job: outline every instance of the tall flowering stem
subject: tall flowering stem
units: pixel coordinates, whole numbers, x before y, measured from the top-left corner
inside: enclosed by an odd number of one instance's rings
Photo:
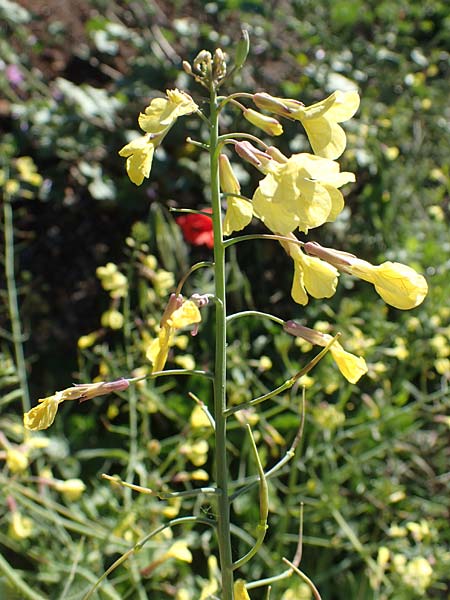
[[[213,213],[215,289],[216,303],[216,324],[214,386],[215,452],[215,476],[217,487],[219,491],[217,511],[217,528],[222,580],[222,600],[233,600],[233,575],[230,530],[230,505],[228,493],[228,470],[226,446],[226,316],[225,257],[225,247],[223,239],[220,196],[219,163],[220,146],[219,141],[219,109],[215,87],[211,84],[210,99],[210,167],[211,197]]]

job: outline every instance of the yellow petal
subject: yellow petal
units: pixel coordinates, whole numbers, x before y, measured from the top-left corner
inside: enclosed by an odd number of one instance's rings
[[[330,346],[330,352],[343,376],[351,383],[356,383],[368,370],[366,362],[362,357],[358,357],[344,350],[344,348],[336,341]],[[331,340],[331,336],[329,336]]]
[[[316,299],[325,298],[330,298],[335,294],[336,290],[339,273],[337,269],[331,265],[315,257],[306,256],[302,253],[303,259],[304,281],[307,292]]]
[[[155,98],[146,109],[144,113],[140,113],[138,121],[140,126],[145,132],[153,134],[161,134],[170,128],[179,116],[189,114],[195,111],[198,107],[189,95],[178,90],[167,90],[167,98]]]
[[[234,584],[234,596],[235,600],[250,600],[250,598],[247,591],[245,587],[245,581],[241,579],[238,579]]]
[[[371,265],[365,261],[356,260],[347,270],[360,278],[373,283],[377,292],[385,302],[399,309],[406,310],[414,308],[422,303],[428,291],[428,286],[425,278],[410,267],[400,263],[388,261],[377,266]]]
[[[150,344],[146,351],[146,356],[149,361],[153,363],[152,372],[161,371],[163,370],[168,357],[170,345],[171,331],[170,327],[167,325],[162,327],[157,338]]]
[[[119,151],[119,156],[127,157],[126,166],[127,172],[131,181],[137,185],[141,185],[145,177],[148,178],[150,173],[155,147],[155,146],[150,140],[150,135],[142,136],[130,142]]]
[[[241,190],[239,182],[236,176],[233,171],[231,164],[228,158],[225,154],[220,154],[219,159],[219,166],[220,184],[221,190],[225,193],[239,195]]]
[[[252,203],[244,199],[235,197],[229,197],[227,203],[227,209],[223,224],[223,231],[224,235],[228,236],[234,231],[239,231],[243,229],[251,222],[253,215],[253,207]]]
[[[346,136],[344,130],[336,123],[329,122],[324,116],[310,121],[302,121],[303,128],[304,127],[313,150],[318,156],[333,160],[339,157],[344,152],[346,145]]]
[[[280,203],[275,203],[268,197],[264,195],[260,188],[257,188],[253,198],[253,209],[255,216],[259,218],[269,229],[282,235],[285,235],[295,230],[299,225],[300,220],[297,214],[292,212],[287,209]]]
[[[247,121],[248,121],[265,132],[270,135],[278,136],[283,133],[283,128],[281,124],[275,118],[269,117],[251,109],[246,109],[243,114]]]
[[[166,558],[174,558],[184,562],[191,563],[193,558],[192,554],[189,549],[186,542],[182,540],[178,540],[169,549],[165,555]]]
[[[199,310],[196,304],[191,300],[186,300],[181,306],[173,312],[170,318],[171,326],[175,329],[180,329],[188,326],[194,324],[201,322],[201,315]]]
[[[31,430],[40,430],[48,428],[53,422],[55,418],[60,400],[57,394],[47,398],[39,404],[26,413],[24,415],[24,428]]]

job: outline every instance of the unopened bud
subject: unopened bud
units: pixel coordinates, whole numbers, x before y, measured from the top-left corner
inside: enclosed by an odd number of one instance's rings
[[[217,82],[221,81],[226,75],[227,70],[226,57],[225,53],[219,48],[217,48],[214,53],[212,71],[213,80]]]
[[[182,63],[183,70],[189,75],[192,75],[192,68],[189,62],[185,60]]]
[[[241,190],[239,182],[232,169],[232,167],[228,158],[224,153],[219,156],[219,168],[220,184],[221,190],[225,193],[239,195]]]
[[[244,109],[243,114],[247,121],[248,121],[268,134],[276,136],[281,135],[283,131],[282,125],[275,119],[271,117],[266,116],[252,109]]]
[[[240,69],[244,64],[248,55],[250,46],[249,35],[247,30],[242,30],[242,34],[240,39],[236,47],[235,60],[235,68]]]
[[[291,99],[285,99],[274,97],[264,92],[262,93],[253,94],[253,101],[258,108],[289,118],[300,108],[305,105],[299,101]]]
[[[270,155],[260,150],[247,141],[243,141],[235,143],[234,148],[237,154],[242,158],[248,162],[265,173],[266,167],[272,159]]]
[[[209,75],[211,72],[212,56],[210,52],[206,50],[201,50],[198,54],[194,60],[193,65],[195,70],[199,72],[202,76]]]

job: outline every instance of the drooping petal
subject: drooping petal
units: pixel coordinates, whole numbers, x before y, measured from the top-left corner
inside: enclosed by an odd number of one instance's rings
[[[227,208],[223,224],[223,234],[229,236],[234,231],[239,231],[243,229],[251,222],[253,215],[253,208],[252,203],[242,198],[234,197],[228,197]]]
[[[144,179],[149,177],[152,164],[155,147],[154,143],[152,143],[150,134],[147,134],[132,141],[122,148],[119,152],[119,156],[127,157],[126,168],[128,174],[131,181],[137,185],[141,185]]]
[[[363,357],[358,357],[344,350],[344,349],[338,341],[335,341],[330,348],[330,352],[338,367],[343,376],[351,383],[356,383],[368,370],[366,362]]]
[[[58,393],[54,395],[44,399],[36,406],[24,414],[24,427],[29,430],[40,430],[47,429],[54,421],[58,408],[58,406],[61,401]]]
[[[179,329],[201,322],[201,315],[199,310],[196,304],[191,300],[186,300],[179,308],[174,311],[170,319],[171,326],[175,329]]]

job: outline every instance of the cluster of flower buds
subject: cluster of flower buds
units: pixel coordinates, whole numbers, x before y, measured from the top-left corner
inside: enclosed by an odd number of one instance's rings
[[[214,87],[218,87],[226,77],[227,71],[226,54],[220,48],[216,48],[213,56],[208,50],[201,50],[194,60],[192,65],[187,61],[183,61],[182,65],[185,72],[196,80],[200,84],[209,89],[212,83]]]

